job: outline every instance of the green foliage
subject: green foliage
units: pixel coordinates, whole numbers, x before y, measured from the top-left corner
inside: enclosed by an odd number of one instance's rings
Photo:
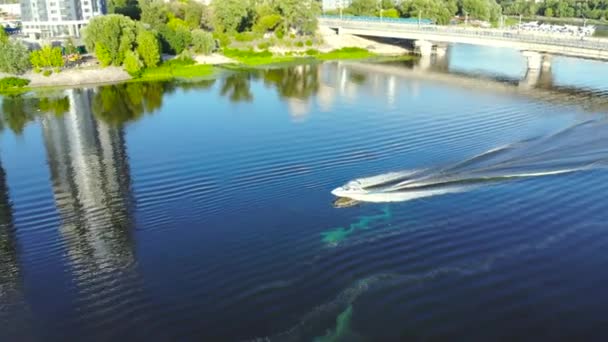
[[[130,75],[134,77],[140,77],[141,73],[144,66],[142,62],[138,53],[133,51],[128,51],[125,55],[123,66],[125,70]]]
[[[304,43],[302,41],[298,41],[296,44],[297,47],[300,48],[304,47]]]
[[[420,16],[423,18],[433,19],[437,24],[447,24],[457,11],[458,7],[455,0],[405,0],[399,4],[401,13],[407,17],[412,17],[416,18]]]
[[[29,80],[21,78],[15,77],[8,77],[0,79],[0,92],[16,88],[22,88],[27,86],[30,82]]]
[[[8,40],[4,42],[0,42],[0,72],[4,72],[14,74],[21,74],[30,68],[29,53],[27,49],[24,45],[17,41]]]
[[[30,54],[30,61],[32,65],[37,68],[47,68],[52,67],[59,68],[63,66],[64,62],[62,54],[62,51],[60,47],[54,47],[47,45],[38,50],[34,51]]]
[[[313,41],[309,39],[307,41],[306,39],[305,45],[309,47],[313,45]]]
[[[374,16],[378,8],[378,1],[374,0],[353,0],[349,6],[349,10],[353,15],[358,16]]]
[[[45,69],[42,73],[43,76],[48,77],[51,75],[52,75],[53,71],[48,69],[46,71]]]
[[[102,66],[108,66],[112,64],[112,57],[109,50],[103,45],[103,44],[99,43],[95,45],[95,54],[97,58]]]
[[[92,110],[94,115],[108,124],[116,126],[121,126],[128,122],[139,119],[145,113],[150,113],[162,107],[163,95],[166,91],[170,91],[169,85],[159,82],[131,82],[129,83],[102,87],[96,92],[92,102]]]
[[[266,50],[272,45],[268,42],[262,42],[264,43],[259,43],[257,46],[258,49],[261,50]]]
[[[0,43],[3,43],[8,41],[8,35],[3,28],[0,28]]]
[[[393,8],[388,9],[383,11],[383,16],[387,18],[399,18],[400,16],[400,15],[397,9]]]
[[[137,51],[145,67],[156,67],[160,63],[161,59],[161,48],[158,37],[156,32],[147,30],[139,25],[137,33],[137,41],[136,39],[137,47]]]
[[[203,5],[195,1],[189,1],[186,7],[184,19],[190,29],[197,29],[201,27],[202,20],[205,9]]]
[[[320,52],[318,50],[314,49],[309,49],[305,51],[305,54],[309,56],[315,56],[319,54]]]
[[[158,67],[145,69],[140,79],[143,80],[168,80],[176,78],[189,78],[207,76],[211,75],[213,72],[213,66],[209,65],[195,64],[194,60],[180,59],[175,58],[162,64]]]
[[[248,19],[249,13],[249,7],[247,1],[239,0],[212,0],[211,5],[213,9],[214,17],[214,24],[217,31],[224,32],[228,32],[230,33],[238,31]]]
[[[166,23],[168,19],[167,15],[168,11],[164,1],[160,0],[140,0],[139,5],[141,9],[141,21],[149,25],[153,28],[158,29]]]
[[[470,17],[482,20],[489,21],[497,21],[502,12],[501,7],[493,0],[461,0],[461,13],[467,13]]]
[[[260,17],[254,25],[252,29],[256,32],[265,33],[265,32],[274,31],[282,22],[282,18],[279,14],[271,14]]]
[[[213,34],[214,38],[218,40],[220,47],[228,47],[231,43],[231,39],[229,35],[225,33],[214,32]]]
[[[173,18],[168,21],[167,26],[173,30],[178,30],[176,29],[182,28],[189,29],[189,26],[187,22],[181,19],[177,18]]]
[[[185,49],[191,44],[192,40],[192,36],[190,31],[187,27],[177,26],[176,29],[172,29],[166,25],[160,28],[160,35],[162,46],[163,52],[176,55],[180,54]]]
[[[200,29],[195,29],[197,30],[192,31],[192,40],[193,50],[197,53],[201,53],[207,55],[211,54],[215,48],[215,41],[211,33]]]
[[[254,41],[257,37],[253,32],[240,32],[242,33],[237,33],[234,35],[234,39],[239,42],[250,42]]]
[[[121,65],[127,51],[131,51],[135,47],[136,35],[136,26],[134,21],[129,18],[122,15],[113,14],[115,15],[97,16],[92,18],[87,26],[84,30],[84,40],[87,50],[95,52],[102,65]]]
[[[348,59],[362,59],[369,58],[377,56],[365,49],[354,47],[346,47],[344,48],[338,49],[325,53],[321,54],[316,58],[323,60]]]
[[[281,0],[278,4],[278,8],[284,20],[285,29],[293,29],[303,34],[313,34],[317,27],[317,17],[320,15],[321,11],[320,3],[315,0]]]
[[[108,13],[113,14],[120,14],[129,17],[134,20],[140,20],[141,12],[139,5],[137,0],[110,0],[107,2],[108,8]]]

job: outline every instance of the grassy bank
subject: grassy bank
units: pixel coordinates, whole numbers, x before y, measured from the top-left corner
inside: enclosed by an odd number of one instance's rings
[[[214,67],[211,65],[195,64],[195,62],[191,60],[180,60],[177,59],[168,61],[155,68],[146,68],[140,76],[131,80],[132,81],[151,81],[168,80],[180,78],[211,77],[215,71]]]

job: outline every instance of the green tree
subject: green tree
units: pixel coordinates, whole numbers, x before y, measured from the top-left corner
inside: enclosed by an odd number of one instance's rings
[[[14,74],[21,74],[30,68],[29,51],[21,42],[9,40],[4,42],[0,42],[0,72],[4,72]]]
[[[190,1],[186,6],[185,14],[184,19],[185,21],[191,29],[195,29],[200,28],[204,10],[204,5],[201,4],[195,1]]]
[[[415,18],[419,16],[423,18],[434,20],[437,24],[445,24],[449,23],[450,19],[454,16],[458,9],[457,5],[454,1],[432,0],[406,0],[400,3],[400,12],[407,17],[413,17]]]
[[[166,23],[168,19],[167,14],[168,12],[167,7],[162,0],[140,0],[139,5],[141,9],[141,21],[146,24],[150,25],[150,27],[158,29]]]
[[[378,2],[375,0],[353,0],[349,7],[350,12],[354,15],[359,16],[374,16],[378,9]]]
[[[154,31],[147,30],[140,25],[137,31],[137,41],[136,39],[137,47],[137,51],[140,57],[143,62],[145,67],[156,67],[160,63],[161,59],[161,48],[158,36]]]
[[[215,41],[211,33],[198,29],[196,30],[192,31],[192,40],[193,50],[197,53],[201,53],[207,55],[211,54],[215,47]]]
[[[214,17],[214,25],[217,31],[222,32],[227,32],[232,33],[237,31],[243,24],[248,19],[250,7],[247,1],[239,0],[212,0],[211,5],[213,9]]]
[[[315,0],[281,0],[278,5],[279,10],[283,17],[286,29],[294,29],[299,32],[305,34],[310,34],[314,33],[317,27],[317,18],[320,14],[321,10],[319,2]]]
[[[253,27],[253,31],[257,32],[262,33],[273,31],[282,23],[283,18],[278,14],[269,14],[258,18],[256,22]]]
[[[467,13],[470,17],[482,20],[489,21],[493,21],[497,20],[500,15],[501,11],[501,7],[493,0],[461,0],[461,13]]]
[[[122,15],[112,14],[114,15],[99,16],[92,18],[84,31],[84,40],[87,50],[96,52],[97,57],[103,65],[114,65],[121,66],[127,51],[132,51],[135,46],[136,36],[136,26],[134,21],[129,18]]]
[[[399,18],[400,16],[400,15],[397,9],[393,8],[389,8],[391,9],[388,9],[383,12],[383,16],[389,18]]]

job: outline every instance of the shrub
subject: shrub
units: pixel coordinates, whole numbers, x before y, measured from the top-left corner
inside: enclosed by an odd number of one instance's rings
[[[267,50],[270,46],[271,44],[268,42],[262,42],[257,45],[257,48],[260,50]]]
[[[313,44],[312,40],[308,39],[307,41],[306,39],[305,45],[309,47],[313,45]]]
[[[299,40],[296,44],[296,46],[301,48],[302,47],[304,46],[304,43],[300,41]]]
[[[383,16],[387,18],[398,18],[400,17],[398,9],[392,8],[383,11]]]
[[[278,39],[282,40],[284,38],[285,34],[284,30],[282,25],[280,26],[275,31],[275,35]]]
[[[191,44],[192,40],[192,36],[188,28],[179,26],[174,29],[172,29],[166,25],[160,28],[160,32],[162,47],[164,52],[176,55],[180,54],[186,48]]]
[[[98,43],[95,47],[95,54],[101,65],[105,67],[105,66],[109,66],[112,62],[112,57],[109,50],[102,43]]]
[[[144,65],[143,64],[138,53],[133,51],[128,51],[125,55],[123,66],[125,70],[130,75],[134,77],[139,77],[141,74]]]
[[[38,67],[36,67],[32,70],[36,73],[38,73],[42,72],[42,69]]]
[[[292,39],[295,39],[296,37],[296,35],[292,33],[290,35],[289,33],[289,37]]]
[[[231,44],[231,40],[229,36],[227,34],[223,33],[214,32],[213,35],[214,38],[218,40],[220,47],[227,47]]]
[[[44,70],[42,74],[44,75],[42,76],[48,77],[53,73],[52,70],[47,70],[49,69],[45,70]]]
[[[23,74],[30,66],[29,53],[26,47],[18,41],[13,41],[9,40],[5,42],[0,42],[0,72],[4,72],[14,74]]]
[[[315,49],[310,49],[306,50],[305,54],[311,56],[318,55],[319,53],[319,51]]]
[[[30,83],[30,81],[26,79],[14,77],[8,77],[0,79],[0,91],[5,90],[7,90],[13,88],[22,88],[26,86]]]
[[[192,31],[192,40],[193,50],[197,53],[201,53],[207,55],[211,54],[215,48],[215,42],[212,34],[201,29],[197,29]]]
[[[47,45],[38,50],[34,51],[30,54],[30,61],[33,66],[38,68],[53,67],[58,68],[64,65],[64,62],[61,49],[60,47],[54,47]]]

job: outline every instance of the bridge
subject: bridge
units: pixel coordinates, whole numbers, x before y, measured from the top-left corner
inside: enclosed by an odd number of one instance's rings
[[[489,29],[432,25],[428,24],[419,24],[415,22],[386,19],[382,20],[358,19],[354,17],[322,17],[318,19],[320,25],[336,30],[338,34],[345,34],[385,38],[397,38],[413,41],[417,52],[422,55],[430,55],[435,51],[440,55],[444,50],[443,44],[456,43],[513,48],[521,51],[528,61],[528,69],[539,69],[551,60],[544,61],[544,55],[551,54],[595,59],[608,60],[608,39],[589,37],[570,36],[566,35],[499,29]]]

